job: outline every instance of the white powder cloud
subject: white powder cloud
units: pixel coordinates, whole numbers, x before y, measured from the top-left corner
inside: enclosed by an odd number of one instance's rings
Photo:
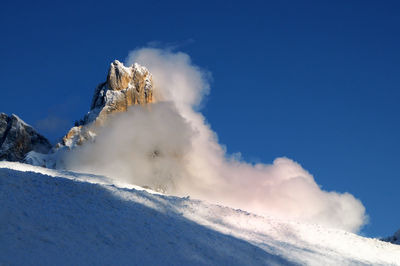
[[[310,173],[303,169],[301,165],[287,158],[278,158],[271,164],[253,164],[247,163],[234,156],[227,155],[224,148],[218,142],[217,137],[198,110],[204,96],[208,94],[210,89],[208,81],[210,74],[193,64],[187,54],[152,48],[143,48],[131,52],[125,62],[129,65],[136,62],[147,67],[153,75],[157,103],[146,106],[133,106],[125,113],[116,115],[98,135],[95,143],[87,144],[69,153],[65,159],[67,167],[72,169],[106,175],[136,184],[162,190],[169,194],[184,196],[188,195],[197,198],[242,209],[264,215],[271,215],[286,219],[292,219],[321,224],[356,232],[366,221],[365,209],[361,202],[350,194],[324,191],[319,187]]]

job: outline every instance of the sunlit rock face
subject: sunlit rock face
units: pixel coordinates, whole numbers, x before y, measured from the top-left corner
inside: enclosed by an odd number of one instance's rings
[[[103,120],[109,113],[116,112],[126,111],[129,106],[138,104],[143,105],[153,102],[153,87],[152,76],[146,68],[134,63],[131,67],[126,67],[120,62],[116,60],[111,65],[108,74],[106,82],[99,85],[96,90],[91,105],[91,110],[85,118],[86,119],[85,123],[93,121]]]
[[[51,145],[47,139],[41,135],[36,132],[31,126],[27,124],[23,121],[17,116],[13,114],[9,116],[3,113],[0,113],[0,160],[15,161],[23,161],[23,160],[28,152],[33,151],[43,153],[47,153],[51,149]]]
[[[114,113],[127,111],[128,107],[134,105],[145,105],[153,102],[153,83],[151,73],[144,67],[136,63],[129,67],[124,66],[120,61],[116,60],[110,64],[106,82],[99,84],[95,90],[91,105],[90,110],[82,120],[76,122],[74,127],[63,137],[62,141],[55,146],[55,149],[62,147],[72,148],[76,145],[82,145],[85,141],[94,139],[96,135],[96,128],[103,125],[107,120],[110,114]]]

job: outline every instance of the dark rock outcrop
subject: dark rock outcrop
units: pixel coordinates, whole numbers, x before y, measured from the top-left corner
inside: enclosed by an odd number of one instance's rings
[[[17,116],[13,114],[9,116],[3,113],[0,113],[0,160],[15,161],[23,161],[24,157],[28,152],[33,151],[43,153],[47,153],[51,149],[51,145],[49,141],[44,137],[36,132],[31,126],[27,124],[23,121]]]
[[[395,244],[400,245],[400,230],[399,230],[392,236],[381,239],[382,241],[389,242],[393,244]]]

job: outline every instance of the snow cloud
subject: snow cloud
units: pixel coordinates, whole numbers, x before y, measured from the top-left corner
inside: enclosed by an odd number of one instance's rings
[[[117,114],[99,134],[94,143],[84,145],[78,150],[72,151],[65,160],[70,169],[106,175],[135,184],[163,191],[169,194],[192,197],[245,210],[263,215],[270,215],[282,218],[322,224],[355,232],[366,222],[365,208],[360,201],[350,194],[324,191],[318,186],[312,175],[291,159],[285,158],[276,158],[272,164],[251,164],[243,161],[239,158],[226,154],[225,149],[218,142],[216,134],[198,110],[204,96],[208,94],[210,89],[209,82],[210,74],[192,63],[189,56],[184,53],[152,48],[143,48],[130,52],[125,64],[130,65],[136,62],[148,68],[153,75],[156,103],[146,106],[134,106],[125,113]]]

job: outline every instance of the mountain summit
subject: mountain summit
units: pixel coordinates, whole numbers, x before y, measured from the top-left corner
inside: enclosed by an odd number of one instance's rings
[[[67,151],[83,144],[88,141],[94,141],[99,129],[103,127],[111,115],[120,112],[126,112],[129,106],[138,105],[145,105],[154,102],[153,92],[154,88],[152,76],[148,69],[136,63],[128,67],[124,66],[120,61],[116,60],[110,64],[106,81],[97,86],[94,93],[89,112],[80,120],[75,122],[75,126],[70,129],[60,142],[54,146],[49,154],[44,154],[40,151],[34,150],[26,154],[24,162],[29,164],[42,166],[50,168],[55,168],[58,163],[58,156],[61,151]]]
[[[61,149],[70,149],[78,145],[82,145],[86,140],[94,140],[98,127],[102,127],[110,115],[114,113],[127,111],[128,107],[134,105],[145,105],[154,101],[153,92],[154,87],[151,73],[144,67],[136,63],[128,67],[124,66],[120,61],[116,60],[110,64],[106,81],[98,85],[95,90],[89,112],[79,121],[75,122],[75,126],[71,128],[61,141],[53,147],[47,139],[38,133],[30,126],[17,116],[0,113],[0,160],[15,161],[23,161],[30,164],[45,166],[54,168],[55,164],[49,164],[48,161],[53,161],[54,154]],[[46,155],[51,150],[52,154]]]
[[[89,112],[85,116],[82,120],[76,122],[74,127],[66,134],[60,143],[56,144],[55,150],[65,146],[69,148],[83,144],[85,141],[93,139],[96,134],[96,127],[103,125],[111,113],[114,113],[127,111],[128,107],[134,105],[144,105],[153,102],[153,83],[151,73],[144,67],[136,63],[129,67],[125,67],[120,61],[116,60],[110,64],[106,82],[101,83],[96,87]]]

